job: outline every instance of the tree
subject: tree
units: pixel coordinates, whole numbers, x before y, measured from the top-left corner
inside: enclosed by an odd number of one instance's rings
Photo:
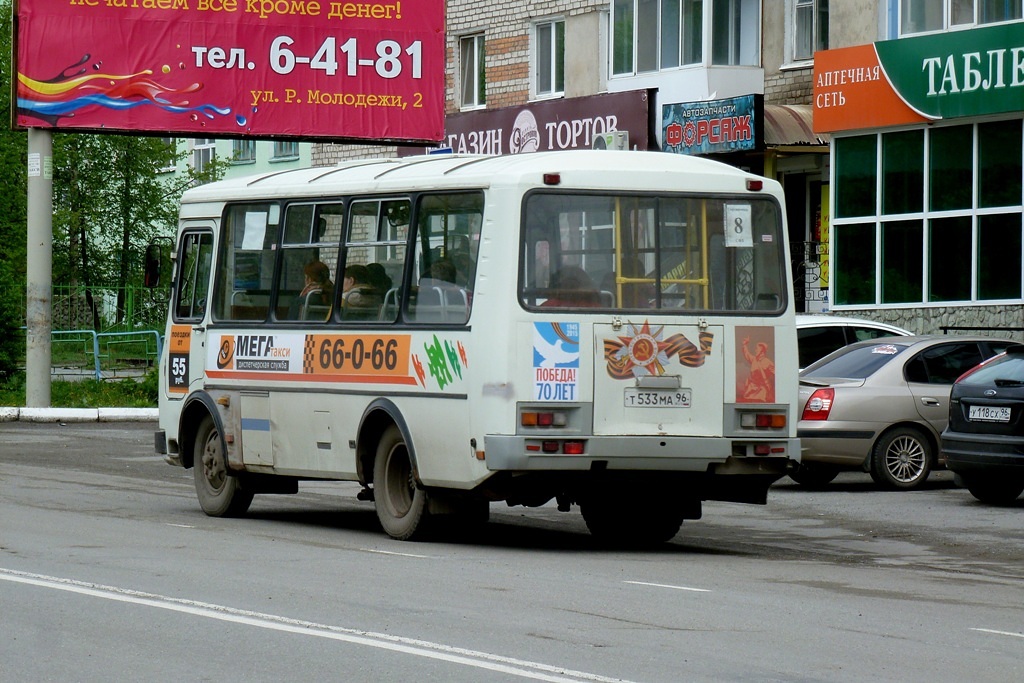
[[[125,307],[125,286],[141,284],[144,247],[155,235],[174,235],[180,196],[189,186],[222,176],[226,162],[208,164],[201,175],[189,170],[180,174],[168,174],[165,169],[175,166],[183,154],[168,146],[165,139],[141,136],[66,133],[54,135],[54,279],[81,286],[92,317],[92,328],[99,330],[102,323],[92,294],[96,285],[117,285],[116,319],[108,322],[121,323]]]
[[[53,141],[53,230],[53,282],[81,285],[92,318],[91,325],[98,330],[102,325],[92,291],[98,285],[116,285],[118,293],[116,322],[121,322],[124,310],[125,286],[142,283],[142,257],[147,243],[156,235],[174,235],[180,195],[190,186],[222,177],[228,161],[216,159],[197,174],[189,167],[182,173],[166,173],[167,168],[176,166],[185,153],[168,146],[165,138],[129,135],[54,132]],[[0,261],[8,265],[8,276],[23,290],[26,265],[26,195],[27,135],[3,125],[0,129],[0,172],[6,180],[0,187]],[[11,56],[11,0],[0,0],[0,83],[16,83]],[[0,90],[0,107],[11,112],[11,90],[4,86]],[[11,340],[0,325],[0,339]]]
[[[12,131],[9,126],[4,125],[0,127],[0,175],[4,180],[0,194],[0,257],[0,381],[7,379],[17,368],[24,341],[19,329],[24,323],[21,296],[24,290],[27,240],[26,231],[26,190],[27,142],[25,134]],[[13,83],[10,49],[11,41],[11,11],[10,0],[0,0],[0,84]],[[4,85],[0,89],[0,110],[9,113],[11,89]]]

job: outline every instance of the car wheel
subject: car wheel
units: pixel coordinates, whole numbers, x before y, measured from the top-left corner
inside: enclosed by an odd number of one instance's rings
[[[813,463],[802,463],[789,472],[789,477],[800,485],[811,488],[822,487],[833,481],[837,476],[839,472],[839,468]]]
[[[1024,490],[1024,478],[1007,476],[975,473],[976,474],[961,474],[962,481],[971,494],[978,500],[985,503],[997,505],[1007,505],[1014,502]]]
[[[887,431],[877,442],[872,452],[871,474],[876,483],[888,488],[909,490],[921,486],[930,474],[933,459],[932,446],[923,433],[916,429],[904,427]]]

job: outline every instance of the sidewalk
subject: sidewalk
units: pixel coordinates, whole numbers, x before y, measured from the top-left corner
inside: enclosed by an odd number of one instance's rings
[[[157,421],[158,417],[158,408],[76,408],[0,407],[0,422],[22,421],[31,422],[128,422]]]

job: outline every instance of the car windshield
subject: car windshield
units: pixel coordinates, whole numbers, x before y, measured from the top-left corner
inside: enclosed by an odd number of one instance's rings
[[[887,344],[871,344],[857,347],[826,361],[819,361],[806,369],[801,374],[801,378],[813,378],[818,377],[864,379],[870,376],[889,361],[906,350],[908,345],[904,344],[885,343]]]
[[[1010,384],[1015,385],[1024,382],[1024,352],[1017,351],[994,358],[987,364],[962,379],[960,383],[970,385],[989,385]]]

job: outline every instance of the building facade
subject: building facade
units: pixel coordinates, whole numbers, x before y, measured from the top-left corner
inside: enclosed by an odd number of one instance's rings
[[[1021,3],[983,0],[894,0],[879,5],[879,16],[850,16],[847,21],[865,39],[834,42],[814,59],[814,129],[831,136],[831,217],[828,238],[831,306],[837,312],[869,315],[922,333],[953,329],[996,332],[1019,337],[1024,330],[1024,229],[1022,222],[1024,155],[1024,24]]]
[[[186,152],[178,162],[165,170],[169,173],[183,173],[188,166],[199,171],[214,158],[229,161],[224,177],[228,178],[293,168],[309,167],[312,163],[312,143],[283,140],[279,141],[246,139],[165,138],[168,145],[173,144],[179,152]]]
[[[458,152],[500,154],[587,147],[624,148],[704,155],[780,180],[785,189],[799,311],[833,310],[888,321],[919,332],[938,332],[942,326],[1021,327],[1020,192],[1016,201],[1016,242],[1012,242],[1012,219],[981,218],[988,212],[1007,213],[986,206],[942,210],[957,213],[933,217],[926,210],[831,216],[836,201],[843,207],[854,184],[849,166],[872,162],[860,150],[872,136],[880,150],[891,132],[916,130],[921,142],[903,140],[904,148],[931,144],[930,123],[916,122],[882,128],[861,117],[861,128],[831,128],[814,121],[821,110],[819,55],[834,55],[843,49],[911,39],[923,31],[936,34],[968,33],[991,22],[996,3],[989,0],[867,0],[858,3],[821,0],[540,0],[530,3],[451,0],[447,3],[446,136],[438,148]],[[941,254],[966,254],[963,233],[955,246],[926,257],[932,239],[943,233],[928,226],[935,218],[969,220],[973,260],[967,280],[998,279],[999,286],[928,288],[926,279],[952,267]],[[348,159],[425,153],[426,147],[314,144],[311,164],[324,167]],[[1003,237],[1018,261],[1004,255],[998,264],[977,255]],[[920,277],[921,287],[897,290],[889,269]],[[1011,67],[1013,45],[1006,43],[1005,79],[1017,78]],[[881,189],[895,176],[873,169],[870,174]],[[903,227],[901,242],[895,225],[917,220],[919,228]],[[1001,113],[1002,120],[1020,120],[1020,111]],[[1020,15],[1020,1],[1000,4]],[[892,254],[898,243],[904,246],[903,262]],[[966,5],[972,6],[971,23],[964,24]],[[1019,15],[995,23],[1015,25]],[[911,254],[918,254],[918,270],[912,270]],[[865,240],[869,227],[875,230],[873,243]],[[959,122],[973,127],[982,121],[971,119]],[[1021,176],[1018,144],[1017,177]]]

